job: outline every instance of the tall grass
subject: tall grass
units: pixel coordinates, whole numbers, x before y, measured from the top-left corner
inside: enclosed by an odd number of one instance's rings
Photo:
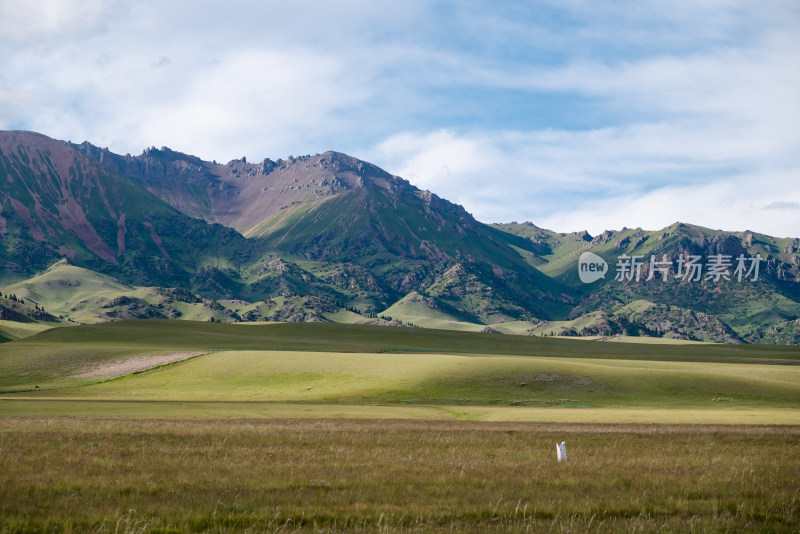
[[[342,532],[675,531],[796,532],[800,527],[800,427],[617,425],[549,425],[497,423],[326,420],[236,421],[109,421],[93,419],[0,419],[0,532],[186,532],[193,531]],[[568,462],[556,463],[554,444],[563,440],[567,444]]]

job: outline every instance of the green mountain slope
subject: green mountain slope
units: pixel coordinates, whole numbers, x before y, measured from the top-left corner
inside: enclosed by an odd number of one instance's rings
[[[755,340],[766,343],[792,345],[800,345],[800,318],[795,320],[787,321],[775,324],[763,333],[759,332]]]
[[[30,132],[0,132],[0,263],[0,278],[9,281],[40,272],[60,258],[67,258],[74,264],[116,276],[133,283],[152,283],[169,286],[188,285],[193,271],[206,265],[228,264],[251,246],[235,232],[219,225],[210,225],[186,216],[145,190],[131,179],[109,170],[61,142]]]
[[[184,213],[227,224],[260,245],[278,253],[283,263],[274,270],[274,255],[231,269],[199,272],[192,287],[216,298],[237,296],[248,298],[309,294],[369,313],[378,313],[412,291],[439,296],[463,312],[467,306],[472,320],[483,323],[531,317],[553,318],[565,315],[573,306],[571,290],[541,273],[522,259],[510,243],[517,238],[478,222],[462,208],[370,164],[337,152],[251,164],[238,159],[222,166],[166,149],[149,149],[139,156],[119,156],[86,143],[73,146],[110,168],[125,173]],[[367,283],[358,290],[325,283],[304,261],[345,266],[345,270]],[[472,286],[482,288],[478,298],[464,299]],[[447,274],[455,267],[466,274],[461,280]]]
[[[732,328],[737,336],[754,341],[761,340],[775,324],[800,318],[800,239],[776,238],[752,232],[727,232],[679,223],[658,231],[627,229],[617,232],[609,231],[594,237],[584,232],[561,234],[539,228],[530,223],[494,225],[526,241],[519,254],[543,272],[576,289],[583,295],[571,315],[576,316],[598,309],[613,310],[640,299],[658,304],[691,310],[713,316]],[[708,278],[708,271],[703,271],[699,280],[676,277],[679,269],[678,258],[700,257],[700,262],[706,270],[709,258],[721,254],[730,260],[729,280]],[[583,284],[578,277],[578,261],[583,252],[592,252],[609,263],[609,275],[591,284]],[[640,256],[643,263],[639,279],[614,280],[622,256]],[[757,280],[753,274],[739,281],[734,273],[739,255],[747,259],[761,256]],[[653,272],[653,279],[649,280],[651,255],[659,262],[665,254],[668,262],[666,272]]]
[[[569,290],[530,267],[491,229],[476,221],[459,207],[442,201],[432,194],[411,189],[386,189],[371,183],[332,198],[319,205],[309,205],[307,211],[296,210],[295,215],[271,227],[261,237],[268,247],[316,260],[353,263],[369,270],[378,281],[390,300],[401,298],[411,290],[440,298],[471,315],[476,322],[495,322],[499,318],[518,318],[531,315],[546,318],[562,315],[569,309]],[[464,300],[468,293],[472,302]]]

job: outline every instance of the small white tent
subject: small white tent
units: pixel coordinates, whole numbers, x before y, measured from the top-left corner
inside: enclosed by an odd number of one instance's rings
[[[566,449],[565,442],[560,443],[562,444],[556,444],[557,450],[557,456],[558,462],[566,461],[567,457],[566,456]]]

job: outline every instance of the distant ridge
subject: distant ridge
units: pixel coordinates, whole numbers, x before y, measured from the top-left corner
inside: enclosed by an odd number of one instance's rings
[[[171,150],[167,147],[147,149],[137,156],[121,156],[86,142],[69,145],[107,167],[137,180],[149,190],[185,213],[234,228],[246,235],[262,223],[282,211],[309,202],[314,203],[340,195],[354,189],[367,188],[379,189],[398,196],[415,196],[448,211],[457,212],[466,224],[474,224],[474,219],[461,207],[415,188],[402,178],[394,176],[375,166],[342,153],[330,151],[320,154],[273,160],[267,158],[258,163],[249,163],[244,159],[231,161],[225,164],[204,161],[196,157]]]

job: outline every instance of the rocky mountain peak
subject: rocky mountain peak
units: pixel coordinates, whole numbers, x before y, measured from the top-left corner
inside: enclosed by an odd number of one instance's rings
[[[340,152],[330,151],[314,155],[289,156],[275,160],[267,158],[258,163],[249,163],[246,158],[232,160],[225,164],[211,162],[167,148],[148,147],[138,156],[121,156],[85,142],[70,146],[113,170],[139,181],[143,186],[187,215],[232,227],[246,235],[258,235],[260,224],[271,218],[292,212],[300,206],[313,205],[352,190],[371,190],[394,197],[422,201],[426,212],[442,211],[457,215],[464,225],[473,226],[476,222],[463,208],[426,191],[420,191],[404,179],[389,173],[377,166]]]

